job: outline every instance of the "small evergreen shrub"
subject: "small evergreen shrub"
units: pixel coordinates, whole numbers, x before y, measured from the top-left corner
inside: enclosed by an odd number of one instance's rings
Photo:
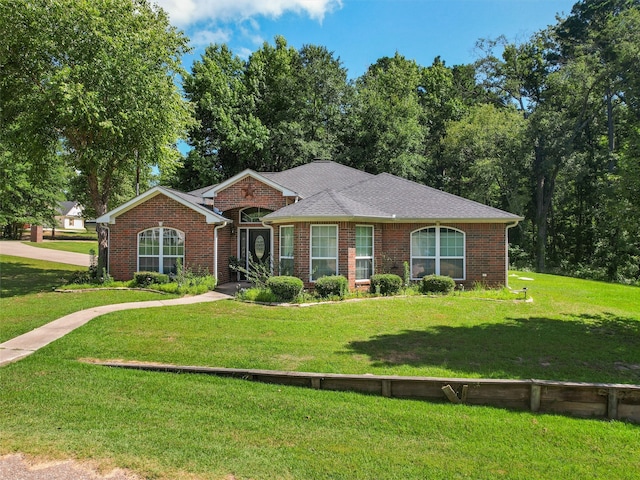
[[[324,276],[315,281],[315,292],[321,297],[329,297],[336,296],[343,299],[348,291],[348,281],[343,275],[334,275],[332,276]]]
[[[370,287],[370,293],[374,293],[382,295],[394,295],[400,292],[403,285],[403,281],[401,277],[395,274],[376,274],[371,276]]]
[[[438,293],[443,294],[449,294],[453,292],[455,288],[455,283],[453,279],[447,276],[433,275],[429,275],[423,277],[420,283],[420,290],[422,294]]]
[[[276,276],[268,278],[266,285],[273,293],[277,297],[278,301],[285,301],[283,302],[293,301],[302,291],[304,286],[302,280],[296,277],[290,276]]]
[[[136,272],[134,275],[134,284],[139,287],[143,287],[144,288],[154,284],[164,284],[169,283],[169,276],[158,272]]]

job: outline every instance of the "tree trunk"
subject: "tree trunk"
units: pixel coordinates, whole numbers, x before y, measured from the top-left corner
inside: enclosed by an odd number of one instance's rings
[[[100,190],[98,178],[97,174],[93,173],[87,175],[88,185],[92,204],[97,218],[105,214],[108,208],[106,199],[108,196],[107,187],[103,186],[102,193]],[[101,224],[97,224],[96,229],[98,240],[98,249],[97,272],[98,277],[101,277],[106,270],[108,265],[108,229]]]
[[[544,204],[545,176],[540,172],[537,177],[536,186],[536,215],[535,219],[536,237],[536,270],[539,272],[544,273],[545,269],[547,230],[547,216],[544,210]]]

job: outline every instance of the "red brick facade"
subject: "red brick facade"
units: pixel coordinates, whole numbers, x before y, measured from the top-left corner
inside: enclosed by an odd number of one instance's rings
[[[207,224],[202,214],[161,193],[117,216],[115,223],[109,225],[109,271],[116,280],[131,279],[138,266],[138,234],[146,229],[160,226],[177,229],[185,234],[185,264],[193,269],[206,269],[212,273],[217,272],[219,283],[235,280],[236,276],[229,269],[229,256],[239,256],[239,230],[243,228],[270,228],[272,258],[274,273],[278,274],[280,225],[266,227],[260,223],[244,224],[240,223],[240,211],[247,207],[259,207],[269,210],[277,210],[294,201],[292,197],[286,197],[278,190],[249,177],[236,182],[218,193],[212,202],[231,223],[217,228],[217,267],[215,263],[216,225]],[[439,226],[457,229],[465,234],[465,260],[466,278],[459,282],[470,286],[477,282],[493,285],[506,285],[506,228],[504,223],[452,223]],[[306,288],[312,287],[310,280],[310,245],[311,225],[329,224],[338,226],[338,273],[346,276],[352,289],[356,287],[355,276],[355,225],[368,225],[365,222],[297,222],[285,224],[294,226],[294,275],[304,280]],[[393,273],[403,276],[405,262],[411,262],[411,233],[422,228],[436,225],[432,223],[368,223],[374,227],[374,273]]]

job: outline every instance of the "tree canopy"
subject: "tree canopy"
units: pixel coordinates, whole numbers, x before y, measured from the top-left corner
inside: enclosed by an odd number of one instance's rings
[[[3,131],[10,131],[11,153],[33,164],[40,164],[54,145],[59,147],[55,157],[65,162],[75,174],[71,181],[77,186],[75,199],[81,201],[89,214],[99,216],[134,191],[138,172],[143,171],[143,178],[155,165],[164,170],[175,168],[181,158],[174,144],[182,135],[190,118],[190,112],[176,84],[177,74],[181,72],[180,58],[187,48],[187,38],[170,24],[165,12],[143,0],[14,0],[0,2],[0,35],[2,46],[0,53],[3,125]],[[106,248],[106,233],[99,231],[102,254]]]

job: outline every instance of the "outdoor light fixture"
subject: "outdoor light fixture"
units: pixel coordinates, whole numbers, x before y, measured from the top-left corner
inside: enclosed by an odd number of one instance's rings
[[[521,290],[524,292],[524,298],[526,301],[527,297],[527,287],[525,287]]]

